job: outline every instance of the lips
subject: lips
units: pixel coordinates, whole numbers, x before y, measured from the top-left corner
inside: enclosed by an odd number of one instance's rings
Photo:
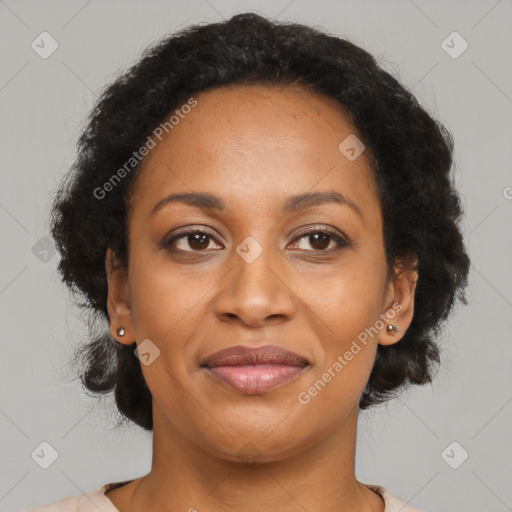
[[[292,352],[275,345],[267,345],[257,348],[250,348],[242,346],[231,347],[217,352],[206,358],[202,366],[212,367],[223,366],[232,366],[264,364],[270,364],[294,366],[302,366],[308,363],[306,359]]]
[[[267,345],[262,347],[252,348],[241,346],[230,347],[215,353],[206,358],[201,367],[207,370],[210,375],[240,392],[247,394],[255,394],[270,391],[299,376],[302,371],[309,365],[308,361],[294,352],[288,351],[276,345]]]

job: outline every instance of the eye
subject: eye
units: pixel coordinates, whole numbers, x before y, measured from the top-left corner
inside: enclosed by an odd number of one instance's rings
[[[335,252],[343,247],[348,247],[352,245],[349,241],[345,240],[335,228],[325,227],[323,228],[315,228],[301,234],[292,243],[296,245],[303,239],[313,247],[312,251],[303,247],[298,247],[299,250],[303,250],[310,252],[330,253]],[[179,233],[163,244],[166,247],[173,251],[190,252],[200,252],[205,251],[209,248],[211,240],[216,240],[215,236],[209,231],[202,229],[195,229]],[[329,248],[332,242],[335,242],[334,247]],[[178,242],[181,242],[181,247],[178,246]]]
[[[215,239],[211,232],[201,229],[196,229],[184,232],[183,232],[173,237],[164,245],[172,250],[178,250],[184,252],[197,252],[204,251],[208,248],[210,240]],[[177,246],[177,242],[182,241],[183,238],[182,248]],[[187,246],[193,250],[187,250]]]
[[[329,227],[323,228],[315,228],[303,233],[295,239],[294,244],[303,239],[313,247],[313,252],[321,252],[328,253],[335,252],[341,248],[350,246],[351,244],[341,236],[337,230]],[[327,249],[334,240],[335,244],[334,248]],[[304,249],[302,246],[297,248],[311,252],[309,249]]]

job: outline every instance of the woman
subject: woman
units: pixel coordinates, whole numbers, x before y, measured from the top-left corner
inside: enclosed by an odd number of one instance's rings
[[[397,396],[405,386],[429,383],[440,356],[436,338],[456,299],[465,300],[469,261],[458,225],[463,211],[450,177],[453,143],[450,134],[419,105],[413,95],[376,64],[374,57],[350,42],[299,24],[276,23],[248,12],[221,23],[190,27],[154,45],[103,93],[80,140],[79,155],[53,206],[52,233],[62,257],[59,267],[64,283],[84,297],[91,312],[110,327],[81,351],[85,365],[82,378],[87,389],[100,393],[113,390],[119,411],[127,419],[154,433],[152,471],[132,481],[111,483],[85,495],[33,510],[127,512],[156,510],[221,511],[309,511],[408,512],[416,511],[381,486],[357,481],[354,468],[358,412]]]

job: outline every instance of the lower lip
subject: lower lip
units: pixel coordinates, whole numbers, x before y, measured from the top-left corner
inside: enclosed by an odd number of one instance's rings
[[[241,392],[248,394],[253,394],[265,392],[272,390],[283,384],[296,378],[305,367],[301,366],[280,365],[270,364],[258,364],[258,365],[210,367],[206,368],[214,377],[223,381],[233,388]]]

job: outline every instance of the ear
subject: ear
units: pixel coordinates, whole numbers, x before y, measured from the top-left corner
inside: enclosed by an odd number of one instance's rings
[[[128,269],[120,264],[114,252],[109,248],[106,253],[105,264],[108,286],[107,308],[110,320],[109,326],[111,334],[116,340],[123,344],[128,345],[132,344],[135,340],[131,310],[130,292],[128,278]],[[117,332],[119,328],[124,328],[124,335],[120,336]]]
[[[396,263],[394,267],[394,275],[390,279],[385,295],[384,307],[385,311],[381,317],[384,324],[378,335],[378,342],[382,345],[390,345],[396,343],[402,338],[412,322],[414,311],[414,301],[416,286],[418,278],[417,267],[417,257],[413,255]],[[387,325],[393,325],[400,329],[396,332],[387,330]]]

